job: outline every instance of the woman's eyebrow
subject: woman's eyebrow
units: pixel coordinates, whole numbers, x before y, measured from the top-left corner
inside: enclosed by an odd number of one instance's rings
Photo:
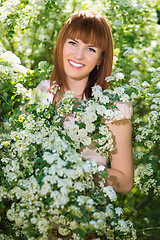
[[[72,38],[69,38],[72,40],[76,42],[77,44],[78,42],[78,41]]]
[[[97,47],[93,45],[89,45],[87,46],[92,47],[96,48]]]

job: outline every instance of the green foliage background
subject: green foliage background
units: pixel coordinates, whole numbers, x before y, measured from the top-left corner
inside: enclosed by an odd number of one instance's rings
[[[160,227],[159,194],[160,190],[159,179],[159,166],[160,152],[159,148],[160,136],[160,95],[159,91],[160,87],[160,42],[159,38],[160,30],[159,20],[160,4],[159,0],[150,0],[146,1],[140,0],[91,0],[87,1],[73,0],[66,1],[42,0],[0,0],[0,76],[1,80],[0,89],[0,113],[1,123],[13,113],[16,108],[22,104],[21,97],[15,92],[15,85],[20,82],[27,88],[35,88],[40,81],[50,78],[51,71],[53,67],[52,62],[53,51],[57,36],[60,29],[67,18],[76,11],[84,10],[88,9],[98,11],[105,15],[111,24],[114,41],[114,60],[113,75],[118,72],[124,73],[125,78],[118,83],[112,82],[111,87],[118,84],[122,85],[130,83],[129,87],[135,89],[136,96],[131,96],[134,112],[132,120],[133,126],[133,150],[135,170],[135,186],[129,194],[125,195],[119,194],[119,205],[123,208],[126,219],[130,219],[134,224],[137,231],[137,239],[160,239]],[[4,224],[1,224],[0,231],[9,234],[4,228]]]

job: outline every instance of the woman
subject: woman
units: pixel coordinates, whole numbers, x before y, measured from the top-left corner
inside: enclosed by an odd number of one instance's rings
[[[48,91],[52,101],[58,101],[62,93],[72,89],[73,93],[73,96],[79,98],[90,98],[92,93],[91,87],[98,83],[103,89],[107,89],[108,85],[104,78],[111,75],[113,54],[113,44],[111,30],[109,25],[104,17],[91,12],[82,12],[72,16],[63,26],[59,34],[54,51],[54,67],[50,82],[46,80],[40,83],[37,88],[43,91]],[[131,107],[129,103],[114,103],[124,116],[123,120],[115,121],[106,121],[106,125],[113,134],[114,142],[114,150],[110,156],[110,168],[107,168],[108,176],[106,179],[106,185],[112,186],[116,192],[127,194],[132,189],[133,185],[133,165],[132,156],[131,133],[131,123],[130,119],[132,112]],[[106,166],[107,159],[103,158],[101,154],[96,152],[96,149],[86,148],[80,153],[84,159],[91,158],[96,160],[98,165]],[[60,94],[55,94],[54,96],[49,92],[49,88],[52,87],[54,80],[60,86]],[[53,234],[49,239],[57,239]]]
[[[72,16],[64,25],[60,31],[54,51],[54,67],[51,78],[50,83],[47,80],[40,83],[37,88],[43,91],[48,91],[55,80],[60,88],[60,93],[66,92],[68,90],[73,90],[73,97],[84,98],[90,98],[92,93],[91,87],[98,83],[104,90],[108,87],[108,83],[104,79],[111,74],[113,54],[113,44],[111,30],[109,25],[104,17],[91,12],[82,12]],[[123,120],[115,121],[106,121],[106,125],[113,134],[115,149],[110,156],[110,168],[107,168],[109,175],[106,180],[106,185],[112,186],[116,192],[127,194],[132,189],[133,185],[133,165],[132,156],[131,133],[131,123],[130,119],[132,112],[131,107],[129,103],[114,103],[124,116]],[[81,153],[84,159],[89,157],[95,159],[98,165],[106,165],[106,160],[94,149],[85,148]],[[52,95],[53,101],[57,101],[60,95],[61,94]]]

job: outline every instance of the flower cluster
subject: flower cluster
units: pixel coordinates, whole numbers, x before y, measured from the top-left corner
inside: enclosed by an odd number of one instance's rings
[[[103,157],[108,158],[111,151],[113,151],[114,146],[113,145],[113,139],[112,134],[106,126],[105,121],[110,120],[114,121],[116,120],[120,120],[124,118],[124,116],[115,105],[115,103],[118,99],[120,101],[121,97],[113,91],[109,90],[102,91],[102,89],[99,85],[92,87],[93,94],[93,98],[87,101],[83,100],[82,103],[76,101],[76,105],[74,104],[73,97],[70,92],[66,93],[63,99],[58,110],[59,114],[63,116],[67,116],[64,122],[64,128],[70,138],[73,142],[73,146],[75,149],[79,149],[84,146],[90,147],[94,142],[96,149],[97,147],[97,152],[102,153]]]
[[[1,48],[0,49],[0,57],[1,61],[0,66],[0,70],[1,74],[11,75],[13,81],[18,82],[15,80],[19,79],[19,75],[23,75],[22,76],[26,75],[26,73],[32,71],[21,65],[21,63],[20,58],[15,55],[15,54],[10,51],[6,51],[5,49]],[[3,82],[5,78],[4,79],[2,78]]]
[[[8,204],[6,210],[6,216],[8,220],[14,224],[14,229],[30,239],[36,239],[47,240],[50,233],[54,236],[61,235],[61,239],[85,239],[86,233],[95,235],[95,237],[108,237],[115,231],[120,238],[124,236],[132,239],[136,239],[135,232],[131,222],[125,221],[121,219],[122,209],[116,206],[117,197],[112,187],[105,187],[103,174],[106,171],[97,167],[97,163],[92,159],[83,160],[79,150],[75,147],[77,142],[82,146],[88,145],[88,141],[82,141],[82,139],[87,137],[96,142],[96,148],[103,153],[104,149],[110,151],[113,149],[113,145],[112,136],[102,121],[106,118],[105,107],[104,111],[98,110],[98,106],[103,106],[98,97],[94,100],[80,103],[74,100],[69,91],[65,94],[58,109],[43,97],[39,100],[38,92],[30,94],[19,86],[18,90],[26,93],[32,99],[26,108],[26,113],[15,115],[10,120],[10,126],[1,136],[0,154],[1,160],[1,176],[3,176],[3,186],[0,187],[0,204]],[[67,121],[63,119],[70,116],[71,113],[75,121],[73,125],[67,128]],[[100,178],[101,191],[95,183],[94,178],[98,174]],[[84,114],[88,114],[87,122],[85,121]],[[100,89],[102,100],[103,91]],[[78,135],[75,140],[73,135]],[[90,111],[91,107],[95,111]],[[113,107],[112,112],[116,111]]]

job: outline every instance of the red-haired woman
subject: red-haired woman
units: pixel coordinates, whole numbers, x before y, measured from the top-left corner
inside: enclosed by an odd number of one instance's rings
[[[73,97],[84,98],[90,98],[92,93],[92,87],[96,84],[100,85],[103,89],[107,89],[108,85],[104,78],[111,75],[113,54],[113,43],[111,29],[107,21],[103,16],[90,12],[81,12],[74,15],[65,23],[60,32],[54,50],[54,67],[50,81],[44,80],[36,87],[42,91],[47,91],[52,85],[54,80],[60,86],[60,93],[66,92],[68,90],[73,90]],[[113,134],[115,149],[110,156],[110,168],[107,169],[109,175],[106,180],[106,185],[112,186],[116,192],[127,193],[133,188],[133,163],[132,156],[131,133],[131,121],[130,121],[132,110],[129,103],[116,103],[116,105],[119,110],[124,116],[123,120],[115,121],[106,121],[106,125]],[[106,165],[107,160],[99,153],[94,149],[85,148],[81,153],[84,159],[88,158],[92,158],[96,160],[98,165]],[[57,100],[61,94],[55,94],[53,97],[53,101]]]

